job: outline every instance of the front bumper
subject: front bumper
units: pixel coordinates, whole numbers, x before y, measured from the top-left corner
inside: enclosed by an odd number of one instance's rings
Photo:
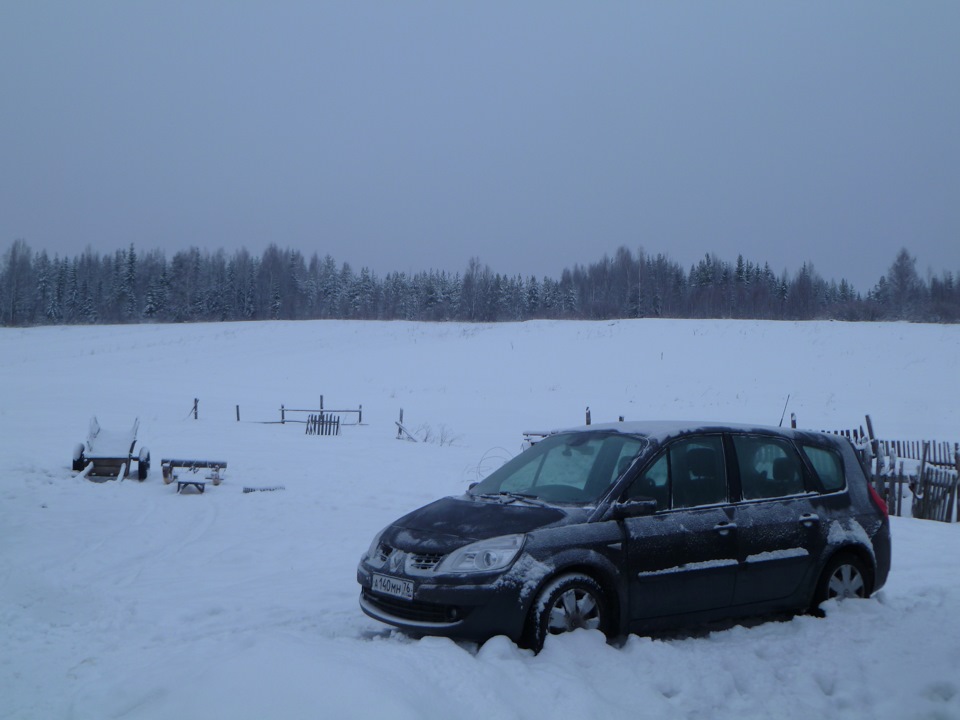
[[[415,583],[414,597],[412,601],[381,594],[372,590],[371,570],[361,563],[356,575],[361,588],[359,603],[364,613],[377,620],[416,634],[435,635],[481,642],[497,635],[505,635],[515,642],[521,641],[527,609],[518,587],[502,582],[502,574],[470,579],[405,577]]]

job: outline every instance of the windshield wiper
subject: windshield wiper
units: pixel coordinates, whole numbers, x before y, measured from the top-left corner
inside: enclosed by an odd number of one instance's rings
[[[486,499],[496,500],[503,502],[521,501],[540,506],[546,506],[546,503],[534,495],[516,492],[506,491],[501,491],[497,493],[484,493],[476,496]]]

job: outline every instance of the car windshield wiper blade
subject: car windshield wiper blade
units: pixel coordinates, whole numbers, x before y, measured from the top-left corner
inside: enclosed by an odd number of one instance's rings
[[[535,495],[509,491],[502,491],[495,493],[483,493],[476,496],[486,499],[497,500],[501,502],[508,501],[522,501],[541,506],[546,506],[545,502],[541,500]]]

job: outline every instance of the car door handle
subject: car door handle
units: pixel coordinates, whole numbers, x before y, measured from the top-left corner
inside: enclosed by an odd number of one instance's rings
[[[813,513],[805,513],[800,516],[799,523],[808,528],[812,527],[820,521],[819,516]]]
[[[737,527],[736,523],[728,522],[721,522],[714,526],[715,531],[722,536],[728,535],[731,531],[736,529]]]

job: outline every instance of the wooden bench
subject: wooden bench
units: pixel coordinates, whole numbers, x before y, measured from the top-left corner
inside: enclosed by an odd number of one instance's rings
[[[201,494],[205,491],[206,480],[212,481],[215,486],[220,484],[222,477],[221,473],[226,469],[227,465],[226,461],[171,459],[161,459],[163,480],[167,484],[177,480],[177,494],[181,493],[184,488],[192,486]],[[195,475],[200,469],[206,469],[211,472],[202,479],[180,479],[175,471],[179,468],[188,470]]]

